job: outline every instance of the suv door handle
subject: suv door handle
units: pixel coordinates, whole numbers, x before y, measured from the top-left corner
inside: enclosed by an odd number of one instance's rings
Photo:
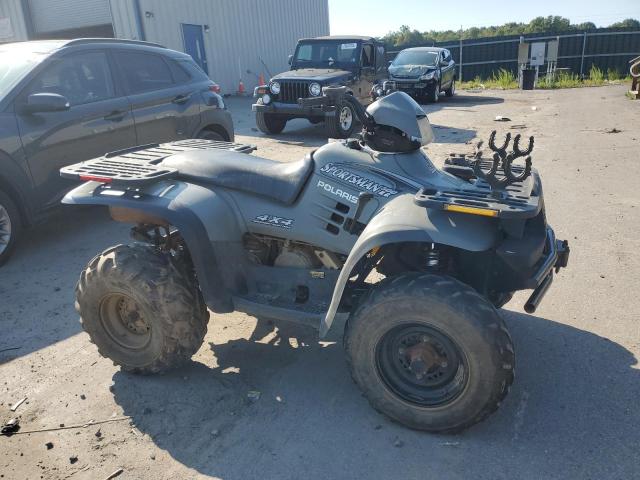
[[[128,113],[127,111],[119,110],[115,110],[109,114],[104,117],[104,120],[116,122],[123,120]]]
[[[186,94],[184,94],[176,96],[172,101],[172,103],[177,104],[183,104],[187,102],[191,97],[192,94],[190,93]]]

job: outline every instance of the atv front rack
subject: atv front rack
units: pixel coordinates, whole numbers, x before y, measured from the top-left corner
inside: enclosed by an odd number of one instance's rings
[[[466,188],[458,189],[446,189],[438,190],[425,187],[419,190],[414,199],[415,204],[426,208],[459,212],[506,219],[523,218],[530,218],[536,216],[541,209],[540,196],[540,185],[538,173],[534,170],[523,180],[512,183],[505,187],[500,196],[496,196],[491,185],[482,179],[478,178]],[[490,160],[480,160],[480,165],[483,169],[490,168],[494,162]],[[513,173],[518,175],[525,171],[523,167],[511,166]],[[500,169],[495,173],[498,178],[504,174]]]
[[[256,150],[257,146],[221,141],[215,141],[200,139],[190,139],[160,144],[150,144],[112,152],[101,157],[61,168],[60,175],[64,178],[82,181],[96,181],[130,187],[139,187],[162,179],[175,178],[179,172],[174,168],[168,168],[158,164],[166,158],[179,153],[197,150],[226,150],[243,153],[250,153]]]

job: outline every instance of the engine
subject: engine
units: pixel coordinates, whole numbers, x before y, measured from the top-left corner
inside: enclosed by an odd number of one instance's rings
[[[244,246],[252,262],[263,265],[283,267],[309,268],[321,268],[340,269],[345,261],[344,256],[320,249],[310,244],[273,237],[251,234],[247,234],[244,238]]]

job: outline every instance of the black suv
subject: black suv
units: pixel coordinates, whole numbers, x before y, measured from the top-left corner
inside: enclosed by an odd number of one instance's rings
[[[418,47],[401,50],[389,66],[389,81],[384,82],[383,87],[385,91],[401,90],[411,95],[417,100],[424,99],[431,102],[437,102],[442,91],[449,97],[453,96],[455,92],[455,83],[457,75],[455,62],[452,58],[449,50],[435,47]]]
[[[322,95],[322,86],[348,86],[348,92],[358,98],[360,102],[366,105],[370,103],[374,94],[373,87],[385,79],[387,74],[384,45],[371,37],[351,36],[327,36],[310,39],[303,39],[298,41],[295,52],[289,59],[291,69],[272,78],[268,85],[260,86],[255,89],[254,95],[257,100],[252,109],[256,112],[256,124],[261,131],[268,134],[276,134],[282,132],[288,120],[295,118],[306,118],[313,123],[326,122],[328,137],[339,138],[347,138],[353,131],[355,124],[355,116],[351,106],[347,104],[335,106],[313,107],[304,108],[298,104],[298,98],[316,97]]]
[[[61,197],[73,185],[58,175],[61,167],[102,155],[108,152],[143,144],[150,144],[195,137],[213,140],[234,140],[233,122],[221,98],[216,92],[218,88],[188,55],[144,42],[107,39],[82,39],[69,41],[42,41],[0,45],[0,264],[6,261],[16,243],[20,231],[42,217],[49,207],[57,205]]]

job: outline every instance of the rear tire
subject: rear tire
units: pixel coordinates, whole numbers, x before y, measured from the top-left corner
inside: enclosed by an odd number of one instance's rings
[[[472,289],[454,279],[437,275],[412,273],[386,279],[368,293],[349,319],[344,341],[348,360],[353,378],[375,409],[410,428],[433,432],[456,433],[482,420],[495,411],[508,392],[514,377],[514,356],[512,342],[504,323],[491,304]]]
[[[327,134],[329,138],[349,138],[355,128],[356,116],[352,106],[348,103],[344,103],[336,105],[336,115],[325,120]]]
[[[284,129],[288,120],[286,119],[271,113],[266,113],[257,111],[256,114],[256,124],[259,130],[266,134],[277,134],[281,133]]]
[[[22,219],[18,209],[12,199],[7,194],[0,190],[0,266],[6,263],[13,252],[22,233]]]
[[[445,90],[445,95],[448,97],[453,97],[455,93],[455,79],[453,79],[449,88]]]
[[[184,364],[200,348],[207,330],[209,315],[195,280],[184,274],[174,263],[169,256],[159,253],[151,246],[138,244],[116,246],[108,249],[93,259],[82,273],[76,288],[76,309],[80,315],[80,322],[101,355],[110,359],[124,370],[144,374],[157,373]]]

